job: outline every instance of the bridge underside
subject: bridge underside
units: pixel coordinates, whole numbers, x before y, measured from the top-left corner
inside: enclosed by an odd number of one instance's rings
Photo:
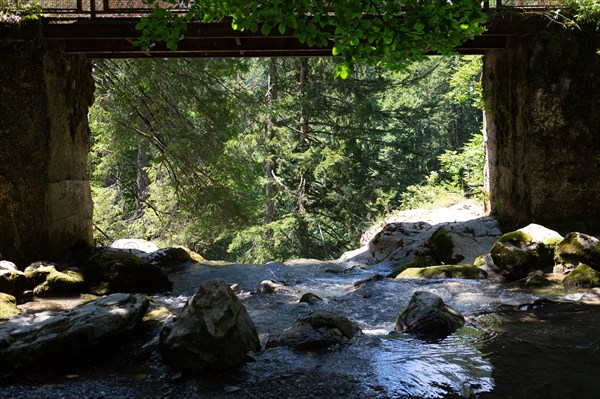
[[[310,47],[302,43],[293,35],[274,33],[266,37],[261,33],[234,31],[229,23],[193,23],[189,25],[175,52],[167,49],[164,44],[158,44],[148,52],[133,44],[141,33],[135,29],[136,19],[98,18],[77,20],[51,19],[45,20],[42,33],[45,41],[51,46],[58,47],[68,54],[82,54],[89,58],[135,58],[156,57],[160,58],[183,57],[254,57],[331,56],[331,47]],[[539,31],[547,22],[540,17],[534,17],[525,22],[516,23],[509,20],[498,20],[489,24],[488,29],[484,34],[458,47],[456,51],[462,54],[484,54],[487,50],[505,48],[510,37],[526,34]]]

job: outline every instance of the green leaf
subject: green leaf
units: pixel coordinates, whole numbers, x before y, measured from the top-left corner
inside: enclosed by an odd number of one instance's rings
[[[464,24],[460,24],[460,28],[464,30],[470,29],[468,28],[470,27],[469,24],[463,23]]]
[[[261,28],[261,32],[262,32],[264,36],[268,36],[271,30],[271,28],[267,23],[263,24]]]
[[[283,35],[286,31],[286,25],[284,23],[280,23],[278,27],[279,32]]]
[[[332,55],[336,56],[340,54],[341,53],[338,47],[334,46],[332,49]]]

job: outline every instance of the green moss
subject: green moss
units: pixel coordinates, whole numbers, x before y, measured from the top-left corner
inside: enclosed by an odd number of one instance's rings
[[[0,320],[7,320],[19,314],[20,314],[20,310],[16,307],[16,298],[10,294],[0,293]]]
[[[534,238],[530,235],[521,231],[517,230],[517,231],[510,232],[503,235],[498,239],[499,242],[503,242],[503,243],[507,242],[513,244],[513,245],[517,245],[522,242],[532,242]]]
[[[432,266],[420,268],[409,268],[400,273],[396,278],[451,278],[474,279],[486,278],[486,275],[484,271],[476,267],[469,265],[441,265],[439,266]]]
[[[574,287],[591,288],[600,286],[600,272],[585,264],[580,264],[577,268],[568,274],[563,281],[563,285],[566,287]]]
[[[387,277],[392,278],[396,277],[405,270],[409,268],[420,268],[433,265],[433,264],[430,258],[421,256],[417,256],[417,257],[410,261],[394,269]]]
[[[33,291],[34,295],[42,297],[47,296],[55,296],[76,294],[81,292],[84,286],[84,279],[82,274],[74,271],[68,271],[60,272],[53,269],[46,277],[46,280],[41,284],[35,287]]]
[[[483,254],[485,255],[481,255],[474,260],[473,265],[475,267],[482,267],[486,265],[487,264],[486,259],[487,254]]]

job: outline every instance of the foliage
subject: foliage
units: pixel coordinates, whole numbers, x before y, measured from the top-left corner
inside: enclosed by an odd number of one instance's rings
[[[569,4],[574,11],[576,21],[583,23],[594,23],[600,27],[600,2],[597,0],[569,0]]]
[[[184,7],[187,11],[183,15],[164,9],[164,2],[155,3],[158,7],[151,16],[142,18],[137,27],[143,34],[136,44],[149,49],[157,42],[166,42],[169,49],[175,49],[178,41],[184,36],[187,21],[202,21],[206,22],[230,20],[232,28],[237,30],[260,31],[266,36],[274,33],[287,34],[291,33],[309,46],[325,47],[332,46],[332,55],[342,57],[343,61],[335,67],[335,75],[344,78],[353,70],[356,63],[367,62],[371,65],[380,65],[392,70],[404,70],[411,62],[424,59],[426,52],[431,51],[447,55],[458,45],[484,31],[482,25],[485,20],[479,0],[431,0],[426,2],[419,0],[388,1],[376,0],[338,0],[331,2],[304,0],[289,1],[275,0],[258,2],[247,0],[216,0],[190,1],[168,0],[171,4]]]
[[[353,75],[344,80],[334,78],[330,72],[335,62],[331,59],[213,60],[181,60],[97,61],[94,74],[98,82],[97,100],[90,114],[94,142],[90,164],[96,211],[97,239],[102,242],[128,236],[157,240],[169,245],[185,245],[207,257],[257,263],[299,257],[332,258],[355,246],[364,228],[374,220],[400,206],[406,188],[421,182],[436,169],[458,195],[475,184],[467,172],[473,168],[469,153],[458,152],[441,163],[440,159],[446,150],[457,151],[481,124],[481,113],[474,105],[478,104],[478,59],[453,57],[429,59],[411,66],[407,71],[395,74],[358,64]]]
[[[441,163],[441,174],[435,171],[431,172],[424,183],[410,186],[406,190],[402,195],[402,209],[427,208],[433,208],[447,206],[460,201],[466,197],[483,200],[483,184],[484,180],[483,173],[485,159],[484,155],[483,136],[480,132],[472,136],[460,152],[448,150],[438,157]]]

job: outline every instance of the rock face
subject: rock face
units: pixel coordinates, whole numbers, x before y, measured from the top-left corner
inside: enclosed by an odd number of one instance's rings
[[[92,223],[92,202],[87,171],[87,156],[90,145],[90,134],[87,117],[89,107],[93,102],[94,83],[91,74],[91,64],[82,56],[66,55],[57,50],[48,50],[42,46],[33,48],[26,43],[0,43],[0,122],[0,251],[3,257],[23,266],[40,259],[54,260],[75,246],[93,246]]]
[[[501,234],[496,219],[489,217],[485,217],[480,214],[482,210],[474,206],[462,204],[443,209],[402,211],[388,218],[380,224],[368,230],[361,239],[362,248],[345,254],[341,260],[362,262],[368,264],[374,264],[380,262],[389,262],[398,265],[403,265],[418,258],[427,260],[424,265],[432,265],[446,263],[472,263],[479,256],[487,252]]]
[[[0,372],[5,375],[24,368],[39,367],[49,364],[59,364],[68,358],[86,351],[108,338],[117,336],[134,328],[143,317],[149,305],[148,299],[143,295],[121,294],[114,294],[85,304],[68,311],[48,317],[44,314],[30,315],[25,314],[0,324]]]
[[[396,321],[396,331],[401,332],[411,332],[423,337],[432,338],[436,338],[445,337],[464,325],[465,319],[461,314],[444,303],[442,299],[436,295],[428,292],[418,291],[413,294],[408,306],[398,317]]]
[[[204,282],[199,288],[198,292],[189,300],[178,319],[173,323],[165,327],[161,333],[160,348],[164,359],[175,368],[188,373],[200,373],[206,371],[223,370],[241,367],[245,363],[248,352],[260,350],[260,343],[256,329],[245,308],[233,292],[222,280],[210,280]]]
[[[278,335],[271,337],[266,344],[267,348],[282,346],[287,346],[299,350],[315,350],[325,348],[339,343],[344,339],[351,339],[360,329],[356,324],[343,315],[326,311],[319,311],[297,320],[294,324]]]
[[[485,131],[487,167],[486,184],[490,199],[491,213],[519,225],[535,222],[562,231],[600,231],[600,166],[598,158],[600,144],[597,134],[600,123],[600,80],[597,75],[600,70],[600,58],[596,53],[600,45],[600,37],[592,26],[582,26],[580,31],[565,30],[558,26],[548,35],[526,35],[512,38],[507,48],[491,50],[484,55],[482,82],[485,102]]]
[[[514,281],[525,277],[531,272],[536,270],[551,271],[554,265],[554,249],[563,238],[559,234],[542,226],[534,224],[530,224],[524,228],[502,235],[494,245],[491,251],[491,256],[495,265],[506,279],[510,281]]]
[[[85,278],[85,282],[92,292],[103,295],[116,292],[141,293],[166,292],[172,290],[172,284],[165,273],[156,266],[132,254],[111,248],[97,248],[86,262],[80,265]]]

